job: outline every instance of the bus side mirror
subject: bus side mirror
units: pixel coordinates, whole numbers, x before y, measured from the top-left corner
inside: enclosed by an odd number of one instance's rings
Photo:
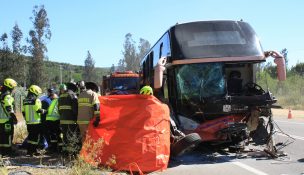
[[[286,79],[286,69],[285,60],[283,56],[277,52],[275,51],[269,51],[265,52],[265,54],[266,57],[270,56],[274,58],[274,62],[277,66],[277,76],[279,81],[285,81]]]
[[[165,66],[167,59],[166,57],[162,57],[158,60],[157,64],[154,69],[154,89],[158,89],[162,87],[163,78],[163,74],[165,70]]]

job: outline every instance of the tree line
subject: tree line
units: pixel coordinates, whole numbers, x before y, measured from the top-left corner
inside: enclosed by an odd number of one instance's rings
[[[288,66],[288,51],[285,47],[281,52],[285,59],[287,77],[286,81],[280,82],[277,79],[277,66],[270,63],[265,64],[260,66],[260,69],[257,74],[257,80],[258,84],[262,86],[264,90],[269,89],[273,93],[278,100],[278,104],[285,108],[299,109],[304,110],[304,99],[302,95],[304,92],[304,63],[298,63],[292,66]]]
[[[304,63],[296,63],[298,64],[291,66],[289,69],[288,63],[289,61],[288,52],[289,51],[285,48],[280,51],[285,60],[286,70],[287,77],[289,77],[295,75],[303,76],[304,74]],[[260,69],[262,69],[266,72],[267,72],[270,77],[274,79],[277,77],[277,66],[272,64],[273,63],[268,62],[268,63],[261,67]]]
[[[25,87],[31,84],[35,84],[42,87],[49,87],[61,82],[74,81],[78,81],[82,80],[86,81],[101,82],[103,75],[116,71],[125,71],[127,70],[138,71],[140,62],[146,53],[150,48],[150,42],[140,37],[138,45],[136,43],[133,39],[131,33],[127,33],[125,36],[125,40],[123,44],[122,57],[118,62],[116,67],[113,63],[111,68],[95,68],[95,62],[89,50],[87,52],[84,62],[84,66],[76,66],[66,63],[50,62],[46,54],[48,50],[47,47],[47,43],[51,40],[52,34],[50,28],[50,24],[46,9],[43,5],[40,6],[33,6],[32,15],[29,19],[33,26],[28,33],[28,36],[24,39],[24,35],[17,22],[10,33],[11,34],[3,33],[0,37],[1,46],[0,44],[0,80],[10,77],[16,80],[20,84]],[[13,44],[10,47],[8,44],[9,36]],[[23,38],[26,42],[25,46],[21,44]]]
[[[24,36],[24,35],[17,22],[14,26],[10,34],[12,44],[11,48],[8,44],[9,36],[6,32],[0,35],[0,40],[1,44],[0,49],[0,81],[8,77],[15,79],[20,85],[26,86],[33,84],[43,87],[49,87],[54,83],[73,81],[81,81],[79,80],[101,82],[102,76],[108,72],[108,68],[95,68],[95,62],[89,51],[87,51],[87,55],[84,62],[84,67],[63,63],[50,62],[46,54],[48,50],[47,48],[47,44],[51,39],[52,33],[50,29],[50,24],[46,9],[42,6],[34,6],[32,13],[33,16],[29,18],[33,25],[32,29],[28,33],[28,35],[25,39],[27,45],[22,45],[21,42]]]
[[[140,67],[140,64],[141,60],[149,50],[151,46],[149,42],[149,41],[146,40],[142,38],[139,39],[139,43],[137,47],[136,44],[137,43],[133,40],[132,35],[131,33],[127,33],[125,36],[125,40],[123,44],[122,58],[120,59],[119,60],[116,67],[115,66],[113,63],[110,69],[110,72],[119,71],[135,71],[133,72],[139,71]]]

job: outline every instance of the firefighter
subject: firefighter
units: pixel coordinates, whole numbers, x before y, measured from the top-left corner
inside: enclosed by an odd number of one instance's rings
[[[1,88],[0,95],[0,124],[0,155],[4,155],[12,153],[12,141],[14,133],[14,124],[17,124],[17,119],[14,110],[14,98],[11,96],[12,92],[17,85],[17,82],[12,79],[8,78],[4,80],[4,84]]]
[[[50,132],[52,132],[47,125],[46,120],[46,115],[48,114],[44,113],[46,114],[41,115],[42,134],[42,138],[39,145],[41,145],[44,147],[42,148],[47,148],[50,143]],[[53,88],[49,88],[47,91],[47,95],[44,95],[39,98],[40,99],[42,104],[42,108],[47,111],[49,107],[51,104],[53,98],[55,94],[55,92]]]
[[[149,86],[147,85],[143,87],[140,89],[140,94],[145,95],[153,95],[153,89]]]
[[[58,98],[56,94],[54,92],[50,97],[52,100],[47,112],[46,117],[45,126],[47,130],[46,137],[46,138],[48,142],[48,147],[51,152],[57,152],[58,150],[58,144],[60,133],[60,117],[58,109]]]
[[[28,94],[24,101],[23,100],[23,105],[22,112],[26,122],[27,126],[28,133],[27,144],[27,154],[31,155],[37,153],[36,150],[37,152],[38,145],[42,137],[41,116],[42,115],[46,113],[46,110],[42,109],[42,104],[39,98],[38,97],[42,92],[41,88],[39,86],[35,85],[31,85],[28,90]]]
[[[59,146],[62,146],[62,151],[65,153],[70,153],[74,154],[78,152],[80,150],[81,146],[80,144],[79,146],[79,129],[77,124],[76,123],[77,121],[78,103],[77,97],[75,93],[71,89],[67,89],[67,87],[65,84],[61,84],[60,87],[60,95],[58,101],[58,106],[60,117],[60,125],[62,136],[62,143],[59,144]]]
[[[88,125],[91,119],[95,116],[95,120],[94,120],[93,124],[96,128],[98,125],[100,120],[99,111],[99,103],[98,96],[97,92],[94,92],[93,89],[92,82],[89,82],[86,87],[84,81],[80,82],[80,89],[83,89],[79,95],[78,102],[78,115],[77,122],[79,126],[81,135],[81,137],[82,143],[85,139],[88,126]],[[95,83],[94,84],[97,86]]]

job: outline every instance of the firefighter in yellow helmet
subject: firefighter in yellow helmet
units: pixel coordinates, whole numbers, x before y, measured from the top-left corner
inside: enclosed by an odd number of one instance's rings
[[[6,78],[4,81],[3,86],[1,89],[0,94],[0,142],[0,154],[3,155],[9,154],[13,151],[11,149],[13,136],[14,134],[14,124],[17,124],[17,119],[14,110],[14,99],[12,96],[12,92],[17,85],[16,81],[10,78]]]
[[[153,89],[149,86],[147,85],[143,87],[140,89],[140,94],[145,95],[153,95]]]
[[[32,155],[30,154],[35,154],[40,140],[42,135],[41,119],[41,115],[46,113],[46,110],[42,109],[42,104],[39,98],[38,97],[42,92],[41,88],[39,86],[35,85],[31,85],[29,89],[28,90],[28,94],[24,101],[23,100],[23,105],[22,112],[26,122],[27,126],[28,133],[27,148],[27,154]]]

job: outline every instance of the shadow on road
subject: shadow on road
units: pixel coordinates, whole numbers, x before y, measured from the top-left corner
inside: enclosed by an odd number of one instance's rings
[[[300,159],[298,159],[298,162],[304,163],[304,158]]]
[[[171,158],[168,167],[175,167],[181,165],[200,164],[211,164],[228,162],[236,158],[236,156],[234,155],[224,154],[220,154],[216,152],[202,152],[198,150],[195,151],[191,152],[190,152],[180,156],[174,157]]]
[[[237,159],[254,159],[258,161],[259,160],[265,160],[272,159],[269,155],[262,150],[261,149],[254,149],[244,150],[240,152],[229,152],[228,150],[218,149],[213,149],[209,147],[201,147],[196,150],[192,152],[189,152],[183,155],[175,157],[171,157],[170,160],[168,168],[175,167],[180,165],[207,164],[212,164],[229,162],[233,161]],[[302,160],[297,160],[304,162],[304,157]]]

